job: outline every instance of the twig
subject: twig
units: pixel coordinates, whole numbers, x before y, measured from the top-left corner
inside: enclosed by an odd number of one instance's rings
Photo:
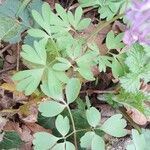
[[[19,71],[19,67],[20,55],[20,46],[18,42],[17,45],[17,54],[16,67],[16,71]]]
[[[4,73],[13,69],[16,67],[16,64],[12,65],[11,66],[6,68],[7,69],[0,70],[0,74]]]
[[[10,44],[6,46],[0,51],[0,56],[13,45],[11,44]]]
[[[71,10],[76,8],[80,5],[77,3],[73,5],[68,9]]]
[[[86,90],[80,91],[80,93],[87,93],[94,94],[92,93],[103,94],[108,94],[117,93],[117,91],[115,90],[110,91],[106,90],[93,90],[90,89]]]
[[[86,13],[96,8],[92,7],[89,7],[85,9],[84,8],[83,13]]]

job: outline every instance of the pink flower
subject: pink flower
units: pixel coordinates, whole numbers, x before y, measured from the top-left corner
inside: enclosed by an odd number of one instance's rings
[[[142,0],[144,1],[137,0],[133,0],[131,7],[127,10],[126,15],[127,18],[130,23],[130,25],[128,29],[126,31],[123,39],[124,43],[125,43],[130,46],[131,45],[136,42],[138,42],[142,44],[146,44],[150,45],[150,0]]]

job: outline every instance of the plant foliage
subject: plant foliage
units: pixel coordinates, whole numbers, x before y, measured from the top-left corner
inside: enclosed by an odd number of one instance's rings
[[[126,5],[126,0],[97,0],[96,1],[88,0],[78,1],[82,5],[76,8],[74,12],[67,11],[59,4],[55,4],[55,11],[52,11],[48,3],[44,2],[41,9],[36,7],[32,11],[32,16],[36,25],[31,27],[27,32],[28,34],[22,47],[21,58],[28,69],[18,72],[13,76],[13,80],[17,81],[17,90],[25,93],[25,95],[30,95],[38,89],[49,98],[39,103],[38,109],[42,116],[50,118],[55,117],[54,122],[56,130],[54,133],[40,132],[35,133],[33,143],[35,150],[45,150],[49,149],[56,150],[73,150],[78,149],[79,144],[82,149],[100,150],[98,149],[105,150],[105,133],[115,137],[124,137],[127,133],[125,128],[127,124],[120,113],[112,116],[102,123],[101,118],[101,113],[88,102],[87,106],[79,101],[78,97],[84,83],[96,80],[96,76],[92,72],[93,67],[97,67],[99,72],[104,72],[111,71],[114,78],[121,82],[119,91],[117,95],[111,94],[109,100],[117,102],[118,106],[123,105],[128,105],[137,109],[143,113],[145,112],[144,102],[147,98],[146,94],[141,91],[140,92],[141,82],[145,84],[150,81],[150,66],[149,59],[150,55],[148,51],[149,47],[139,45],[137,43],[129,48],[125,52],[126,47],[122,41],[123,33],[116,33],[113,31],[108,32],[105,39],[106,43],[107,51],[105,55],[101,55],[101,50],[94,42],[90,42],[85,38],[81,37],[81,32],[88,28],[91,23],[91,18],[83,18],[83,11],[82,7],[97,7],[102,19],[111,20],[116,15],[122,13]],[[81,124],[76,121],[84,121],[84,125],[82,128],[77,125]],[[29,5],[29,7],[37,6],[39,1]],[[72,110],[71,106],[77,103],[78,104],[77,108]],[[80,135],[80,140],[77,142],[77,134]]]

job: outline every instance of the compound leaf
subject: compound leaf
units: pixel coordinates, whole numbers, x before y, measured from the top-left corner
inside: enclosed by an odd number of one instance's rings
[[[116,36],[115,35],[113,31],[111,31],[107,34],[106,39],[106,45],[108,49],[112,49],[123,48],[125,46],[124,43],[120,42],[122,41],[123,33],[121,33]]]

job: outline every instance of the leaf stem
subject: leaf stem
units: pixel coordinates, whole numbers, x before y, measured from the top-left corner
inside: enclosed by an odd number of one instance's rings
[[[108,21],[103,24],[100,22],[97,26],[95,30],[87,37],[86,41],[88,41],[94,37],[96,35],[103,29],[110,24],[116,20],[122,17],[124,14],[120,14],[116,16],[115,17]]]
[[[76,150],[78,150],[77,138],[76,133],[75,123],[70,109],[68,104],[64,101],[63,102],[65,105],[69,113],[72,124],[73,130],[72,134],[74,134],[74,142]]]
[[[76,133],[86,131],[91,131],[91,129],[89,128],[87,129],[80,129],[75,131]],[[67,138],[73,135],[74,133],[74,131],[72,132],[65,137],[66,138]]]

